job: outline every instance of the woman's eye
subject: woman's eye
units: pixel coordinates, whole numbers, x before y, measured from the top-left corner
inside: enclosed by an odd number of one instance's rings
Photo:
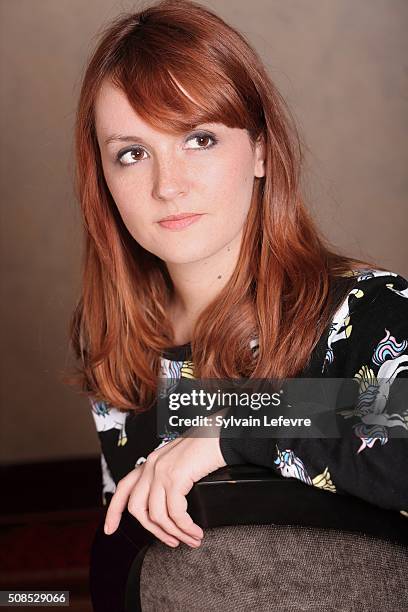
[[[189,148],[198,149],[206,149],[210,148],[215,145],[217,141],[215,137],[209,134],[204,133],[202,134],[198,134],[191,136],[188,140],[188,142],[195,141],[200,145],[197,147],[191,147]],[[207,143],[210,141],[210,144]]]
[[[136,148],[129,149],[118,154],[118,160],[122,165],[127,166],[132,165],[146,158],[141,156],[146,152],[142,149],[134,147]]]
[[[147,155],[145,150],[139,147],[133,147],[118,153],[117,160],[122,166],[130,166],[146,159],[143,154]],[[218,141],[215,136],[206,133],[191,135],[186,142],[191,142],[196,141],[199,146],[187,147],[188,149],[203,150],[208,149],[215,145]]]

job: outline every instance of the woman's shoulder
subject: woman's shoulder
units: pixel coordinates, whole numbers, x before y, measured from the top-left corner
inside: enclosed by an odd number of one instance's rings
[[[368,268],[362,268],[358,269],[350,270],[340,275],[343,277],[351,277],[355,279],[356,284],[360,284],[363,283],[370,287],[383,286],[391,282],[394,282],[398,284],[408,285],[408,281],[405,277],[394,271],[384,269]]]
[[[406,370],[408,339],[408,282],[405,277],[395,272],[375,269],[366,269],[354,272],[355,281],[344,299],[332,318],[329,328],[324,369],[337,367],[336,375],[355,376],[362,367],[377,372],[383,363],[397,357],[404,360],[404,370]]]
[[[400,274],[394,271],[371,268],[367,268],[349,271],[341,276],[352,278],[352,282],[346,296],[332,319],[337,319],[339,315],[343,315],[347,316],[357,312],[361,313],[367,309],[372,310],[380,310],[385,307],[400,309],[402,313],[408,309],[408,280]]]

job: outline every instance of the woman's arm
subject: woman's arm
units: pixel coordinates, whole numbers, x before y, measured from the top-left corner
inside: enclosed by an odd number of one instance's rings
[[[160,443],[156,434],[156,415],[154,411],[148,411],[138,414],[128,411],[122,411],[104,401],[96,401],[90,397],[92,413],[99,439],[101,450],[101,461],[104,502],[106,494],[115,492],[117,483],[139,463],[145,461],[146,457]]]
[[[283,476],[297,478],[305,483],[333,492],[351,494],[379,506],[404,512],[408,511],[408,480],[405,475],[408,462],[408,314],[408,282],[399,275],[366,279],[358,285],[358,293],[354,295],[354,307],[337,326],[337,330],[328,346],[325,365],[325,376],[336,378],[353,378],[360,383],[359,400],[353,409],[340,412],[338,418],[343,421],[340,438],[314,439],[287,437],[255,439],[245,435],[241,438],[229,438],[221,431],[220,448],[227,465],[250,463],[271,467]],[[391,407],[389,399],[394,383],[404,399]]]

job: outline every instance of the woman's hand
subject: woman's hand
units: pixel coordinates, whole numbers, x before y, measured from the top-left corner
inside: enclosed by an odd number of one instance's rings
[[[194,522],[187,512],[187,503],[186,496],[193,484],[210,473],[226,465],[220,449],[219,436],[202,438],[180,436],[149,454],[146,461],[137,467],[119,481],[116,491],[111,500],[105,519],[105,533],[112,534],[117,528],[126,505],[129,511],[144,527],[169,546],[177,546],[180,541],[194,547],[199,547],[204,531]]]

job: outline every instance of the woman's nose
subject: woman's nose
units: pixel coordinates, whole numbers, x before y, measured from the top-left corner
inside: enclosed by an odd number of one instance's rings
[[[179,195],[187,192],[187,178],[185,169],[182,163],[173,160],[160,163],[156,167],[154,183],[154,196],[158,199],[172,199]]]

